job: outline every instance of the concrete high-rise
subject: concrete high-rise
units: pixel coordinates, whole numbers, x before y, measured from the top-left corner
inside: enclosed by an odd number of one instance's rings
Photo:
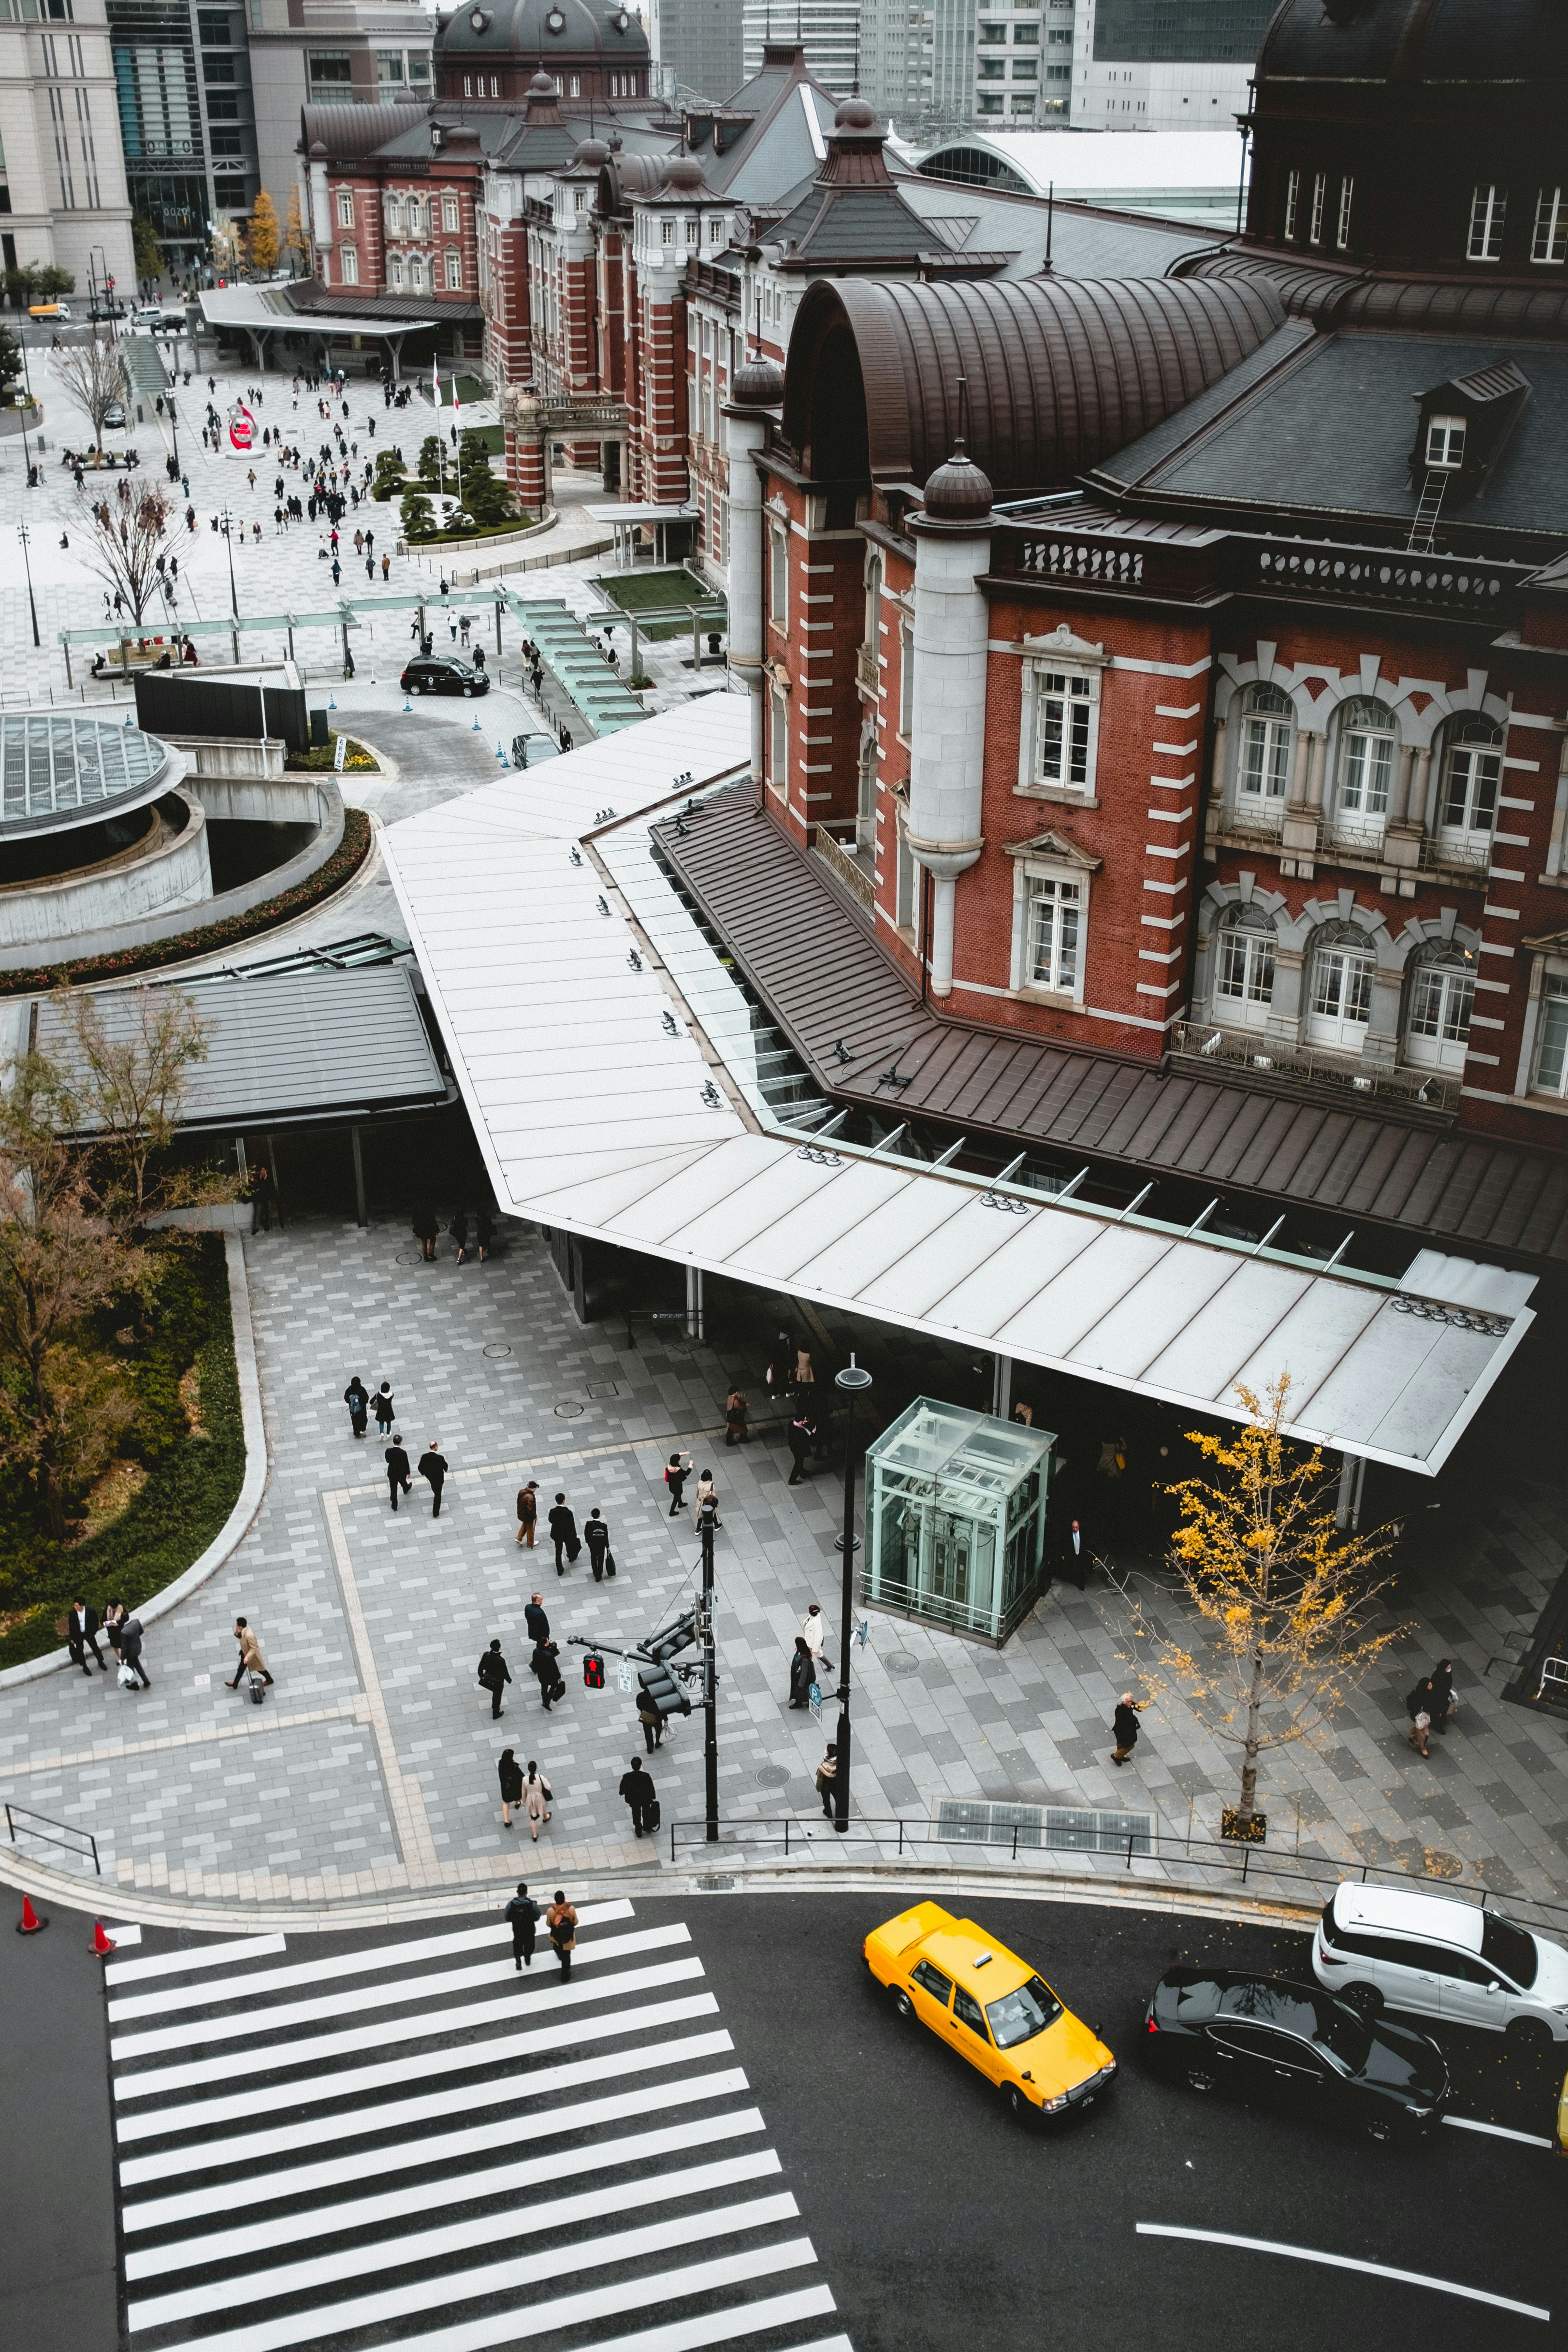
[[[11,13],[0,20],[0,267],[56,266],[72,272],[84,295],[91,278],[115,278],[119,289],[132,291],[134,277],[126,180],[116,122],[114,82],[102,0],[78,0],[69,16],[59,0],[58,16],[47,0],[14,0]]]

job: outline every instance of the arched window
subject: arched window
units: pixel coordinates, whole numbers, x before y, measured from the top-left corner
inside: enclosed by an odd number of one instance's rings
[[[1215,1018],[1247,1027],[1263,1028],[1272,1002],[1275,973],[1276,932],[1273,919],[1258,907],[1239,905],[1226,910],[1216,934],[1213,1000]]]
[[[1375,955],[1370,938],[1354,924],[1337,922],[1325,926],[1319,935],[1312,956],[1307,1036],[1309,1044],[1360,1054],[1370,1021]]]
[[[1474,1000],[1476,959],[1473,953],[1451,941],[1433,941],[1412,960],[1405,1025],[1405,1058],[1412,1064],[1458,1073],[1464,1066]]]
[[[1381,835],[1390,801],[1397,733],[1395,717],[1386,705],[1372,698],[1354,698],[1343,705],[1340,719],[1336,816],[1349,829]]]
[[[1446,733],[1437,821],[1442,832],[1489,839],[1495,820],[1503,751],[1503,730],[1489,717],[1475,713],[1453,721]]]
[[[883,561],[879,551],[874,550],[868,556],[866,568],[865,625],[863,641],[870,655],[873,673],[879,650],[880,604],[884,572]],[[877,683],[874,673],[870,683]]]
[[[1237,783],[1238,799],[1251,807],[1282,801],[1288,789],[1295,732],[1293,706],[1285,692],[1270,683],[1258,683],[1247,688],[1243,698]]]

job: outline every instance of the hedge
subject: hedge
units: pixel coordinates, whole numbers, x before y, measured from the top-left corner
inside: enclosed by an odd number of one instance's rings
[[[0,1636],[0,1667],[23,1663],[62,1646],[55,1626],[72,1599],[80,1594],[100,1612],[109,1599],[121,1599],[132,1613],[186,1570],[221,1531],[239,1495],[245,1474],[245,1446],[224,1245],[217,1235],[199,1235],[180,1243],[181,1271],[188,1271],[197,1293],[204,1335],[195,1345],[203,1436],[187,1432],[156,1454],[145,1483],[121,1517],[72,1549],[36,1537],[4,1556],[6,1614],[24,1608],[28,1613]]]
[[[246,913],[138,947],[24,971],[0,971],[0,997],[47,992],[53,988],[132,975],[222,949],[268,931],[329,897],[349,880],[365,860],[374,841],[374,829],[363,811],[346,809],[343,837],[336,852],[305,881]]]

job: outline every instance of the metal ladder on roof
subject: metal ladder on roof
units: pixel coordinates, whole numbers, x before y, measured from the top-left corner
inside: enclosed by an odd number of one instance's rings
[[[1429,554],[1433,551],[1435,531],[1449,476],[1447,470],[1428,469],[1407,542],[1407,551]]]

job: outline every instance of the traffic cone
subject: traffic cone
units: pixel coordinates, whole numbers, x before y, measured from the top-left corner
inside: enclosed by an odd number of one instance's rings
[[[93,1954],[98,1957],[106,1958],[117,1949],[117,1945],[106,1933],[102,1921],[95,1921],[93,1939],[91,1948]]]
[[[476,714],[473,723],[471,731],[481,732],[480,724]]]
[[[29,1896],[24,1895],[21,1921],[16,1924],[16,1933],[24,1935],[32,1935],[42,1931],[49,1924],[48,1917],[36,1914]]]

